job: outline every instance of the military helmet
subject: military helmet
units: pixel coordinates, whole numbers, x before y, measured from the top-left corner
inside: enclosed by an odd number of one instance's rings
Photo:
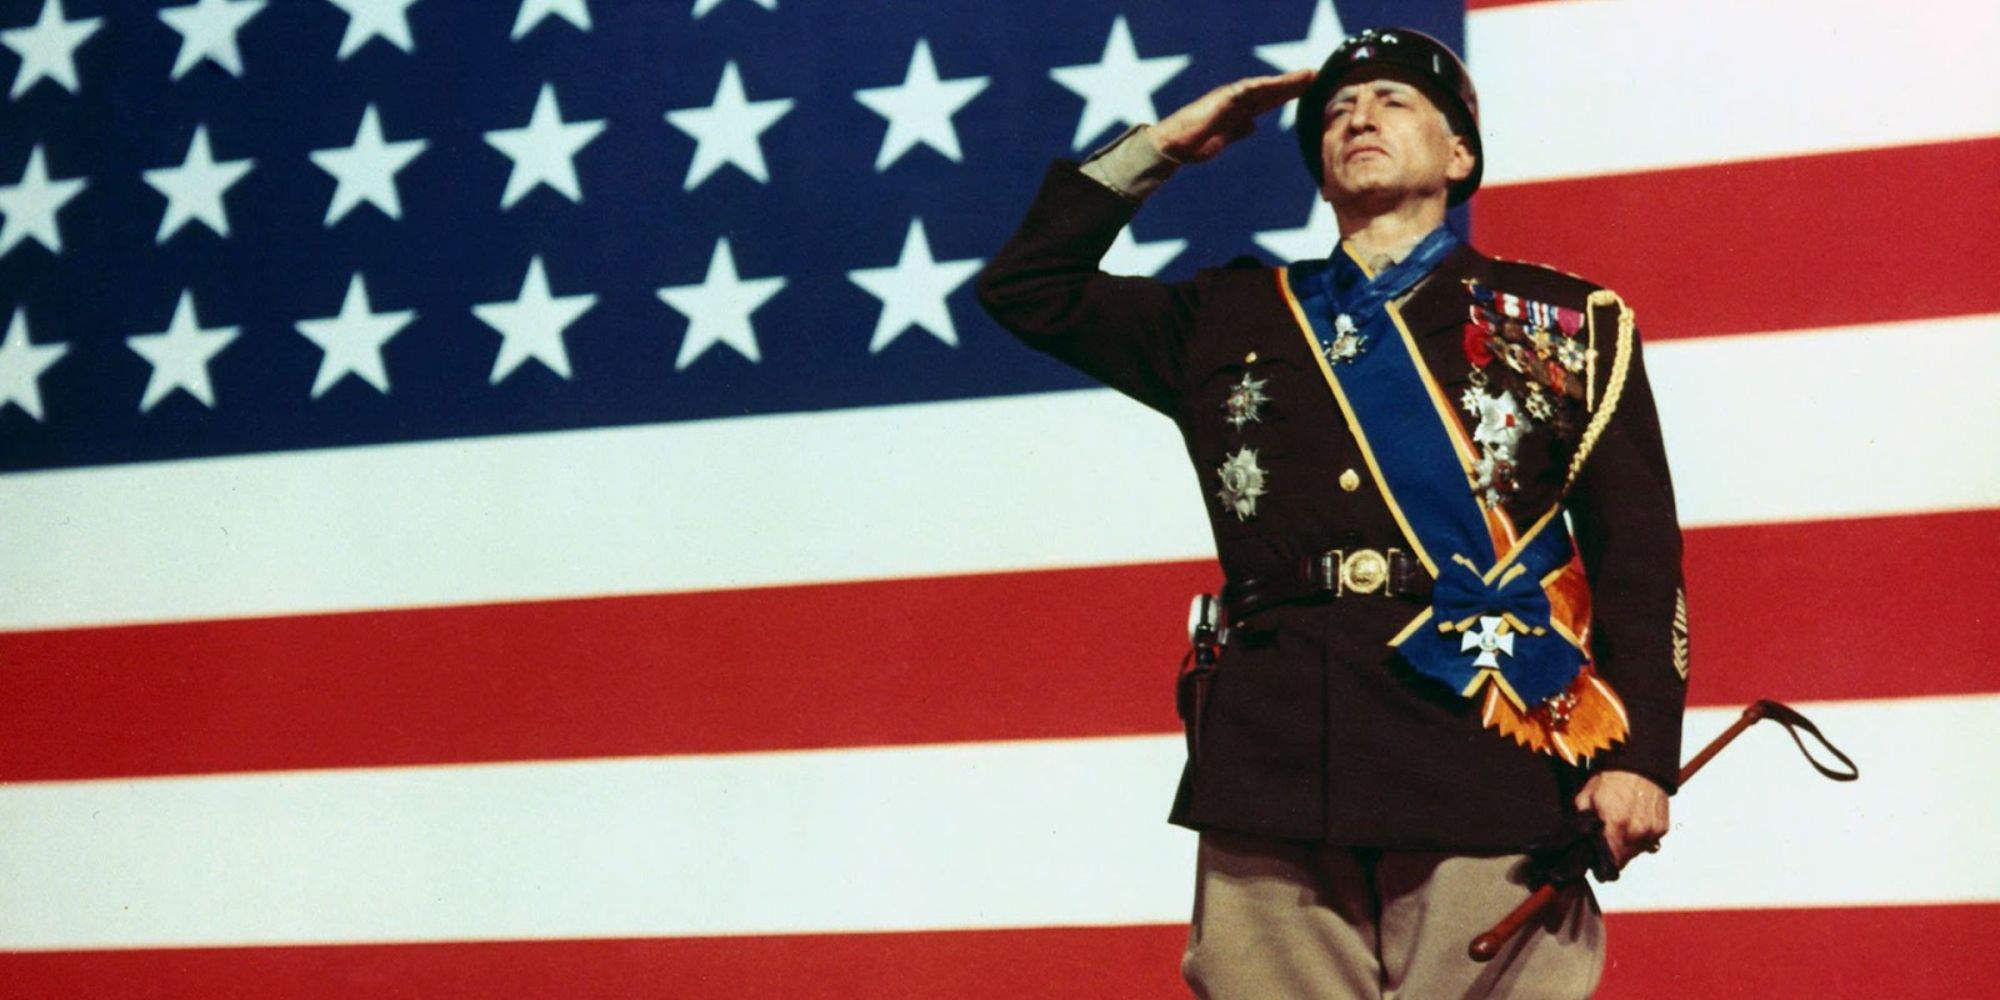
[[[1349,77],[1362,68],[1376,67],[1400,70],[1422,89],[1444,113],[1454,132],[1466,140],[1476,160],[1470,176],[1451,185],[1448,202],[1454,206],[1468,199],[1479,187],[1485,162],[1478,127],[1478,100],[1467,68],[1447,46],[1431,36],[1405,28],[1370,28],[1345,39],[1326,60],[1313,83],[1299,99],[1296,136],[1306,165],[1317,185],[1324,186],[1321,144],[1325,128],[1325,106],[1336,89]]]

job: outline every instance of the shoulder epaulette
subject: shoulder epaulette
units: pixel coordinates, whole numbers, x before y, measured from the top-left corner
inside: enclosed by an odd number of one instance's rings
[[[1569,300],[1565,304],[1578,306],[1593,293],[1602,289],[1599,285],[1579,275],[1543,263],[1494,257],[1489,259],[1496,265],[1495,279],[1498,284],[1512,278],[1523,279],[1544,296]]]

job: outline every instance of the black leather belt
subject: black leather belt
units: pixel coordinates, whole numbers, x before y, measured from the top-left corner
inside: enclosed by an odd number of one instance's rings
[[[1430,596],[1433,579],[1416,557],[1393,546],[1385,550],[1366,548],[1336,549],[1303,558],[1287,567],[1230,581],[1223,589],[1223,601],[1231,627],[1239,627],[1249,616],[1276,605],[1333,598],[1394,597],[1424,600]]]

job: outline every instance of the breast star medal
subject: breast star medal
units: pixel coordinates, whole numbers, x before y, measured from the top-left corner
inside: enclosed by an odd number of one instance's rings
[[[1266,472],[1260,468],[1255,448],[1241,447],[1217,469],[1220,486],[1217,495],[1225,507],[1231,511],[1243,522],[1255,516],[1257,499],[1266,493]]]
[[[1240,430],[1247,423],[1260,421],[1262,407],[1270,398],[1262,391],[1268,380],[1254,379],[1246,372],[1240,382],[1232,386],[1223,404],[1227,421],[1234,427]]]

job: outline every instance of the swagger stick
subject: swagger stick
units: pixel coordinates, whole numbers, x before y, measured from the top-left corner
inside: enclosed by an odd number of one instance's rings
[[[1847,756],[1825,739],[1816,726],[1795,710],[1778,702],[1759,700],[1746,708],[1740,717],[1685,764],[1679,771],[1677,784],[1683,786],[1712,759],[1749,727],[1766,718],[1775,719],[1785,726],[1811,765],[1832,780],[1849,781],[1858,778],[1858,769]],[[1469,955],[1474,961],[1485,962],[1494,958],[1505,944],[1528,923],[1539,917],[1555,898],[1560,880],[1552,878],[1488,931],[1476,937],[1469,946]],[[1571,846],[1551,870],[1572,873],[1574,877],[1582,877],[1596,846],[1586,836]],[[1846,772],[1837,772],[1820,763],[1798,736],[1801,729],[1809,733],[1847,767]]]

